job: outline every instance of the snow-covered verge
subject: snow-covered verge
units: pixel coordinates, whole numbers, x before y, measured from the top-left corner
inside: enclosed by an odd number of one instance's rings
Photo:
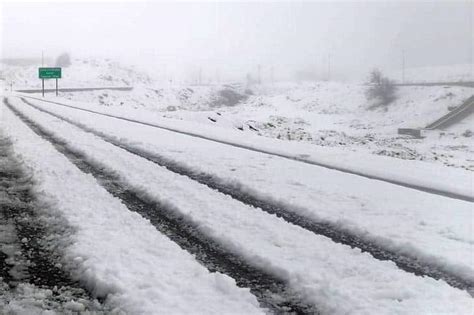
[[[235,251],[253,263],[287,279],[293,288],[308,300],[316,304],[323,313],[332,314],[361,313],[393,314],[404,313],[453,313],[464,312],[472,307],[472,299],[467,293],[450,287],[443,282],[424,277],[418,277],[400,270],[391,262],[382,262],[359,250],[336,244],[327,238],[316,235],[257,209],[245,205],[193,181],[124,151],[57,119],[26,106],[20,106],[16,101],[14,106],[42,127],[67,141],[71,146],[85,154],[91,162],[111,169],[133,187],[148,196],[191,218],[201,230],[220,242],[230,250]],[[248,157],[243,157],[243,161],[249,161]]]
[[[239,289],[233,279],[218,273],[211,273],[199,264],[194,258],[158,232],[148,221],[136,214],[129,211],[119,200],[114,198],[98,185],[94,178],[81,172],[47,142],[37,136],[7,109],[2,104],[1,115],[1,129],[13,142],[13,148],[18,157],[30,171],[36,183],[34,190],[39,200],[52,206],[63,215],[67,222],[76,232],[70,236],[70,243],[64,250],[64,264],[74,277],[85,285],[94,295],[102,297],[117,309],[130,314],[183,313],[223,314],[232,313],[262,313],[254,296],[250,294],[248,289]]]
[[[462,277],[472,278],[473,268],[469,253],[474,245],[472,203],[425,193],[389,184],[264,154],[154,128],[42,102],[35,102],[42,108],[49,110],[137,147],[156,153],[201,172],[211,174],[231,185],[237,190],[249,191],[264,198],[285,204],[288,208],[319,221],[328,220],[369,240],[398,252],[405,253],[447,268]],[[434,169],[421,169],[415,162],[400,161],[399,173],[426,176],[426,184],[437,179],[458,184],[463,183],[467,191],[472,190],[472,172],[447,169],[448,174],[440,173],[433,179]],[[394,165],[388,158],[369,156],[373,159],[366,165],[378,165],[382,171]],[[24,110],[37,114],[19,101],[13,101]],[[268,143],[267,148],[276,148]],[[410,177],[403,177],[407,182]]]

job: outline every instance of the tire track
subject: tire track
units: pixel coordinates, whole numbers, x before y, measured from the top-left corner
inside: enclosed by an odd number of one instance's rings
[[[211,272],[220,272],[226,274],[234,279],[239,287],[247,287],[255,295],[262,306],[277,314],[319,314],[316,306],[308,304],[288,288],[286,280],[254,266],[235,254],[227,250],[216,241],[200,231],[190,219],[177,213],[172,209],[158,202],[146,199],[112,172],[88,162],[86,156],[70,147],[66,142],[58,138],[35,123],[12,106],[4,98],[4,104],[39,136],[49,142],[83,172],[90,174],[98,180],[99,184],[115,197],[119,198],[130,210],[138,213],[149,220],[158,230],[191,254]]]
[[[106,309],[99,301],[94,299],[90,293],[76,281],[72,280],[67,272],[61,268],[60,260],[60,253],[51,251],[57,244],[50,240],[62,237],[65,227],[57,227],[49,221],[54,221],[48,215],[36,201],[31,191],[32,185],[31,179],[25,175],[20,164],[12,157],[11,143],[0,135],[0,281],[0,298],[0,313],[8,312],[8,306],[10,302],[29,309],[33,307],[42,311],[47,310],[53,310],[59,312],[68,312],[73,308],[85,311],[93,311],[101,315]],[[22,291],[25,284],[30,287],[29,291],[33,290],[39,294],[35,295]]]
[[[474,292],[474,283],[455,274],[443,266],[403,253],[399,253],[383,247],[350,231],[344,230],[330,222],[319,222],[298,214],[283,204],[264,199],[253,193],[245,191],[237,185],[229,184],[216,176],[208,173],[200,172],[156,153],[152,153],[136,147],[128,145],[112,137],[57,114],[39,107],[22,98],[26,104],[40,111],[62,120],[77,127],[86,132],[91,133],[109,143],[178,174],[185,176],[206,186],[229,196],[241,202],[282,218],[288,222],[299,226],[316,234],[325,236],[337,243],[347,245],[353,248],[358,248],[362,251],[369,253],[378,260],[389,260],[395,263],[400,269],[418,276],[427,276],[439,280],[443,280],[452,286],[470,292]]]

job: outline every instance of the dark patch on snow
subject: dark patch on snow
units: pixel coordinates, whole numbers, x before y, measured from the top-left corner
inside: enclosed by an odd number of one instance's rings
[[[229,89],[224,89],[219,91],[217,94],[217,98],[213,101],[211,102],[210,106],[212,107],[233,106],[237,105],[237,104],[246,99],[247,99],[247,95],[244,95],[239,93],[232,89],[228,88]]]
[[[252,126],[253,125],[247,124],[250,130],[252,130],[258,132],[259,130]]]
[[[62,220],[56,214],[48,213],[44,206],[36,200],[32,191],[33,183],[31,178],[25,173],[21,164],[14,158],[10,141],[0,135],[0,237],[0,309],[0,313],[9,312],[9,303],[13,303],[29,310],[33,307],[36,311],[51,310],[58,312],[68,312],[73,305],[84,311],[101,311],[105,309],[76,281],[72,280],[67,271],[62,269],[61,260],[62,255],[58,239],[67,238],[67,226],[53,226],[57,222]]]
[[[468,138],[473,136],[473,132],[469,129],[466,129],[462,134],[463,137],[468,137]]]

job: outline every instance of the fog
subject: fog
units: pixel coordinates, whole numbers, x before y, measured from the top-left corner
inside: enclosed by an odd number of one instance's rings
[[[46,57],[53,58],[62,52],[70,52],[73,57],[99,56],[117,59],[133,64],[148,66],[165,77],[186,78],[200,71],[207,77],[217,77],[224,80],[244,78],[247,73],[256,73],[259,65],[263,76],[274,75],[275,79],[291,79],[298,73],[323,79],[351,79],[363,77],[370,68],[378,67],[384,70],[392,70],[401,68],[403,51],[406,67],[472,63],[474,42],[472,21],[474,13],[472,1],[404,2],[278,2],[267,1],[263,2],[188,2],[168,3],[164,2],[48,3],[4,2],[1,6],[1,44],[2,58],[40,57],[43,50]]]

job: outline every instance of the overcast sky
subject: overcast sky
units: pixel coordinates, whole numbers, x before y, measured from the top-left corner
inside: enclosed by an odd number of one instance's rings
[[[157,2],[56,3],[31,3],[3,2],[1,23],[1,44],[3,57],[40,56],[43,49],[47,56],[53,57],[63,51],[69,51],[74,56],[108,56],[138,63],[150,62],[161,65],[164,70],[171,73],[177,69],[191,71],[201,67],[208,73],[243,73],[254,71],[259,63],[267,73],[272,66],[277,76],[301,70],[326,71],[328,54],[331,59],[331,70],[335,76],[348,76],[361,73],[374,66],[384,69],[401,68],[402,50],[405,50],[407,67],[451,64],[472,62],[474,40],[472,26],[474,11],[472,1],[453,1],[331,2],[201,2],[157,3]]]

